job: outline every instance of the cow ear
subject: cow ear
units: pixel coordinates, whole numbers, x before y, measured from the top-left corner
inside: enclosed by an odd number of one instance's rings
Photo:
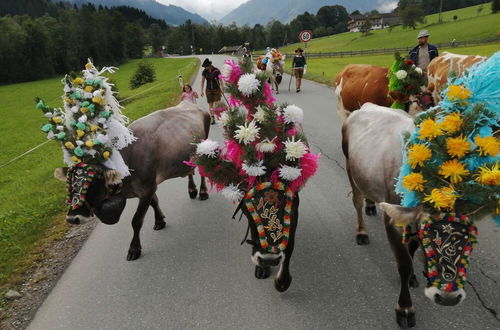
[[[429,83],[427,87],[427,91],[431,93],[433,92],[435,88],[435,84],[433,83]]]
[[[56,168],[54,172],[54,178],[58,179],[58,180],[66,182],[67,178],[67,175],[68,167],[65,167],[61,168]]]
[[[122,179],[123,179],[123,175],[119,172],[113,169],[105,169],[104,172],[105,184],[107,185],[111,185],[121,183]]]
[[[423,213],[423,207],[421,206],[409,208],[410,207],[404,207],[396,205],[383,202],[379,204],[381,208],[391,219],[390,223],[399,226],[404,226],[416,221],[420,218]]]

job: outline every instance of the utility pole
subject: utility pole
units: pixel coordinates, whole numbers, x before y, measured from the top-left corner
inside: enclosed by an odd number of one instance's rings
[[[439,17],[438,22],[441,23],[442,23],[442,6],[443,0],[440,0],[440,4]]]

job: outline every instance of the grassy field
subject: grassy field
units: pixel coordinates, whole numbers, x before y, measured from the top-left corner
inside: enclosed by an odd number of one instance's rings
[[[395,27],[391,32],[389,29],[384,29],[372,31],[369,35],[363,36],[361,32],[353,33],[348,32],[331,36],[314,39],[307,44],[307,51],[312,52],[328,52],[403,47],[412,46],[416,44],[416,37],[418,29],[425,28],[430,31],[430,43],[448,43],[455,39],[459,42],[465,40],[472,40],[490,38],[500,34],[500,13],[491,14],[491,4],[485,4],[481,13],[479,15],[477,11],[479,5],[443,13],[443,24],[437,24],[438,17],[437,13],[426,17],[426,23],[419,25],[416,30],[408,29],[404,29],[400,26]],[[281,51],[288,53],[292,52],[299,46],[304,48],[304,44],[293,44],[280,48]],[[457,22],[452,21],[454,14],[458,16]]]
[[[337,74],[348,64],[369,64],[388,67],[392,64],[394,59],[393,55],[377,55],[373,56],[355,56],[340,58],[314,58],[308,59],[308,66],[305,78],[313,80],[318,82],[327,84],[331,86]],[[490,56],[494,53],[500,50],[500,43],[470,47],[443,49],[438,50],[441,51],[448,51],[460,54]],[[291,62],[287,59],[286,67],[288,72],[290,72]]]
[[[0,293],[9,285],[15,284],[19,272],[24,267],[23,258],[51,228],[64,225],[64,218],[60,216],[65,209],[65,185],[53,178],[54,167],[63,165],[60,146],[55,142],[50,142],[32,153],[5,167],[0,167]],[[62,85],[59,78],[4,86],[0,86],[0,119],[0,166],[16,156],[45,141],[45,134],[40,131],[40,126],[46,122],[41,112],[35,109],[34,97],[39,96],[52,106],[61,106]],[[125,99],[137,94],[143,93],[123,103],[125,107],[124,113],[133,120],[143,116],[153,111],[177,103],[181,92],[177,77],[180,72],[187,83],[197,71],[199,59],[149,59],[156,69],[156,81],[131,91],[128,83],[140,60],[133,60],[123,65],[111,77],[118,87],[120,99]],[[61,229],[54,232],[61,235]],[[153,85],[158,87],[149,90]]]

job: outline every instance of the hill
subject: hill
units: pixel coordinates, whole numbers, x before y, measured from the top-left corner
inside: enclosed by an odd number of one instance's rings
[[[308,52],[330,52],[352,50],[361,50],[400,47],[404,47],[416,45],[416,37],[418,30],[424,28],[430,30],[430,43],[449,43],[455,38],[460,45],[460,41],[500,37],[500,13],[492,14],[489,6],[485,7],[479,14],[478,11],[479,6],[471,6],[473,7],[464,8],[443,13],[443,23],[437,24],[438,14],[426,16],[426,23],[418,25],[417,30],[408,29],[404,29],[400,26],[396,27],[392,30],[386,29],[371,31],[369,35],[364,36],[359,32],[353,33],[349,32],[321,38],[314,39],[308,43]],[[285,52],[291,52],[299,46],[303,47],[303,44],[296,43],[280,48]],[[459,17],[455,22],[453,18],[455,16]]]
[[[371,2],[363,0],[336,0],[333,4],[331,0],[311,0],[307,1],[295,0],[275,0],[271,1],[265,0],[249,0],[230,12],[219,21],[224,24],[228,24],[235,22],[241,26],[246,24],[250,26],[257,24],[264,25],[274,19],[286,24],[297,16],[307,11],[315,14],[322,6],[335,4],[344,6],[349,13],[355,10],[365,12],[376,8],[379,2]]]
[[[169,25],[181,25],[187,20],[191,20],[193,23],[200,24],[208,23],[206,19],[197,14],[189,12],[180,7],[173,5],[164,5],[154,0],[64,0],[79,5],[87,3],[92,3],[96,5],[109,6],[107,7],[116,6],[128,6],[143,10],[152,17],[165,20]],[[60,0],[53,0],[58,2]]]

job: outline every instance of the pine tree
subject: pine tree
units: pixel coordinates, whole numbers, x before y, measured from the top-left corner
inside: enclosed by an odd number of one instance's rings
[[[500,11],[500,0],[493,0],[491,5],[492,13],[496,13]]]

